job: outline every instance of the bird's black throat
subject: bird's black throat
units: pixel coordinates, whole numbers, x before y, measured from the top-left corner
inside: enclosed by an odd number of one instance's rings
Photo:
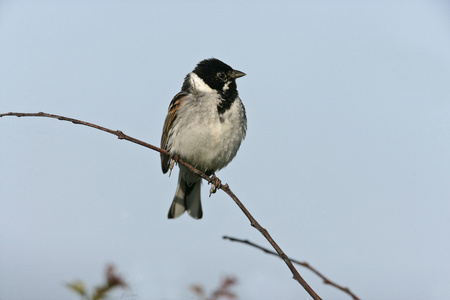
[[[236,100],[238,96],[238,92],[235,89],[233,93],[231,90],[228,90],[226,95],[221,94],[222,98],[222,102],[217,105],[217,109],[219,114],[220,115],[224,114],[231,106]]]

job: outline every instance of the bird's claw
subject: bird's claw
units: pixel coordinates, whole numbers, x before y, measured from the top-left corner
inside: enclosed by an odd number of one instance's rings
[[[213,174],[210,179],[211,179],[209,183],[211,184],[210,192],[209,197],[217,191],[222,185],[220,179],[214,174]]]
[[[170,177],[172,170],[173,169],[175,164],[178,160],[178,156],[176,155],[172,157],[171,156],[168,163],[169,165],[169,177]]]

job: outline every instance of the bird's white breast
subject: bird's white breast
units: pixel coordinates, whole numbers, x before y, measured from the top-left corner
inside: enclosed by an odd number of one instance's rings
[[[177,112],[177,118],[174,123],[172,133],[169,138],[170,153],[179,155],[184,160],[203,171],[216,171],[226,166],[235,156],[246,133],[246,120],[244,108],[240,99],[238,97],[226,112],[221,115],[218,114],[217,106],[221,100],[220,95],[215,91],[208,87],[199,77],[194,78],[198,93],[186,96]]]

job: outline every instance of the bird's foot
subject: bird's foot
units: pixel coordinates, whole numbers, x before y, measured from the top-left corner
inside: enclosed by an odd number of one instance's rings
[[[209,183],[211,184],[210,194],[209,197],[213,194],[216,193],[217,189],[219,189],[222,185],[220,179],[214,174],[213,174],[210,179],[211,179]]]
[[[172,169],[173,169],[175,164],[178,160],[178,155],[174,155],[176,156],[170,157],[169,164],[169,178],[171,175]]]

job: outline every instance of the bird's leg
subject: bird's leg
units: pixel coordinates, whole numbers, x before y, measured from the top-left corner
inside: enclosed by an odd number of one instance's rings
[[[210,180],[211,186],[210,193],[209,197],[217,191],[221,186],[221,182],[219,178],[217,177],[216,176],[214,172],[213,175],[210,177],[211,181]]]
[[[169,177],[170,177],[172,170],[175,164],[178,160],[178,155],[174,155],[176,156],[170,157],[169,162],[169,168],[170,172],[169,173]]]

